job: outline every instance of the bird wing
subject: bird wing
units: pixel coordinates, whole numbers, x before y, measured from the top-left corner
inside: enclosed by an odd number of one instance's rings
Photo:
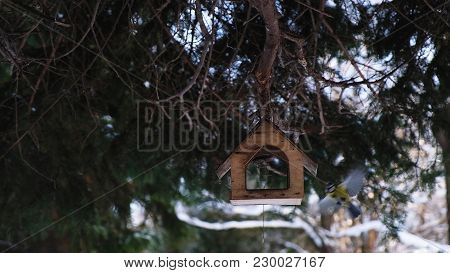
[[[326,195],[319,203],[319,209],[321,214],[329,215],[333,213],[338,209],[341,207],[341,203],[336,199],[328,195]]]
[[[354,196],[358,194],[361,190],[363,186],[363,182],[366,174],[365,170],[362,168],[356,168],[351,171],[345,179],[343,183],[342,184],[345,189],[346,189],[350,196]]]

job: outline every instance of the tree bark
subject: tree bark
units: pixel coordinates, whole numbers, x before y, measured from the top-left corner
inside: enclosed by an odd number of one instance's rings
[[[321,215],[320,218],[320,224],[322,228],[329,230],[333,222],[333,218],[332,215]],[[334,251],[334,250],[331,246],[324,244],[320,250],[320,252],[327,253],[333,253]]]
[[[272,82],[273,69],[281,41],[281,33],[278,20],[279,15],[276,9],[274,0],[249,0],[249,2],[259,13],[263,18],[265,23],[266,35],[264,49],[260,58],[258,66],[255,72],[255,76],[257,83],[257,89],[260,95],[261,101],[261,113],[263,117],[267,117],[271,115],[270,104],[270,89]]]
[[[448,227],[447,232],[447,238],[449,245],[450,243],[450,150],[447,146],[446,152],[445,150],[443,156],[445,171],[446,191],[447,211],[447,223]]]
[[[434,135],[437,141],[441,147],[443,155],[442,156],[444,168],[446,189],[447,214],[447,240],[450,245],[450,103],[447,103],[447,107],[441,113],[439,116],[440,122],[437,123],[442,126],[437,126],[434,131]]]

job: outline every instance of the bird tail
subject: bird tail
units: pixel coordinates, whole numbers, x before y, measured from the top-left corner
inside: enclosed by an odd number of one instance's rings
[[[361,216],[361,209],[358,207],[351,203],[350,204],[348,207],[348,210],[352,218],[357,218],[360,214]]]

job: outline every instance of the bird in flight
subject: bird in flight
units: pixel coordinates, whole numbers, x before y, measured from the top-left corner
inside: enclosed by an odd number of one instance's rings
[[[355,205],[351,202],[351,198],[357,195],[361,190],[363,186],[364,181],[366,174],[366,170],[360,166],[356,168],[352,169],[342,183],[336,185],[333,183],[328,183],[326,189],[326,194],[324,198],[319,201],[319,209],[321,214],[328,215],[332,214],[342,207],[347,208],[352,218],[357,218],[361,213],[361,209]]]

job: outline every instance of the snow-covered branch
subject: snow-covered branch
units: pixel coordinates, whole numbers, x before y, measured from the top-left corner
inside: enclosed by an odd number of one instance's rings
[[[292,213],[292,208],[287,207],[267,206],[266,209],[261,206],[232,206],[228,204],[212,202],[212,201],[200,205],[193,209],[186,206],[179,201],[174,208],[178,219],[190,225],[201,228],[212,230],[247,229],[258,228],[275,228],[298,229],[303,230],[314,242],[316,246],[321,247],[325,244],[327,245],[335,239],[346,237],[357,237],[367,233],[373,229],[381,234],[386,233],[388,229],[381,221],[375,220],[356,225],[341,231],[329,231],[322,228],[315,228],[309,223],[298,216],[295,217],[291,220],[267,220],[263,222],[262,220],[246,220],[236,221],[236,220],[221,222],[209,222],[194,216],[189,213],[191,209],[196,210],[202,210],[208,208],[213,208],[227,215],[253,216],[259,216],[265,212],[276,212],[282,215],[287,215]],[[398,234],[400,243],[405,246],[409,247],[413,247],[415,251],[450,252],[450,246],[434,242],[423,238],[406,231],[399,231]]]
[[[190,225],[202,228],[213,230],[245,229],[256,228],[277,228],[300,229],[304,230],[319,248],[323,245],[323,242],[320,235],[317,234],[312,226],[298,217],[291,221],[281,220],[266,220],[268,221],[254,220],[231,221],[223,222],[208,222],[192,216],[188,214],[188,208],[180,202],[175,205],[175,211],[178,219]],[[253,213],[248,210],[242,209],[241,212],[248,215]],[[269,206],[270,210],[273,206]]]

